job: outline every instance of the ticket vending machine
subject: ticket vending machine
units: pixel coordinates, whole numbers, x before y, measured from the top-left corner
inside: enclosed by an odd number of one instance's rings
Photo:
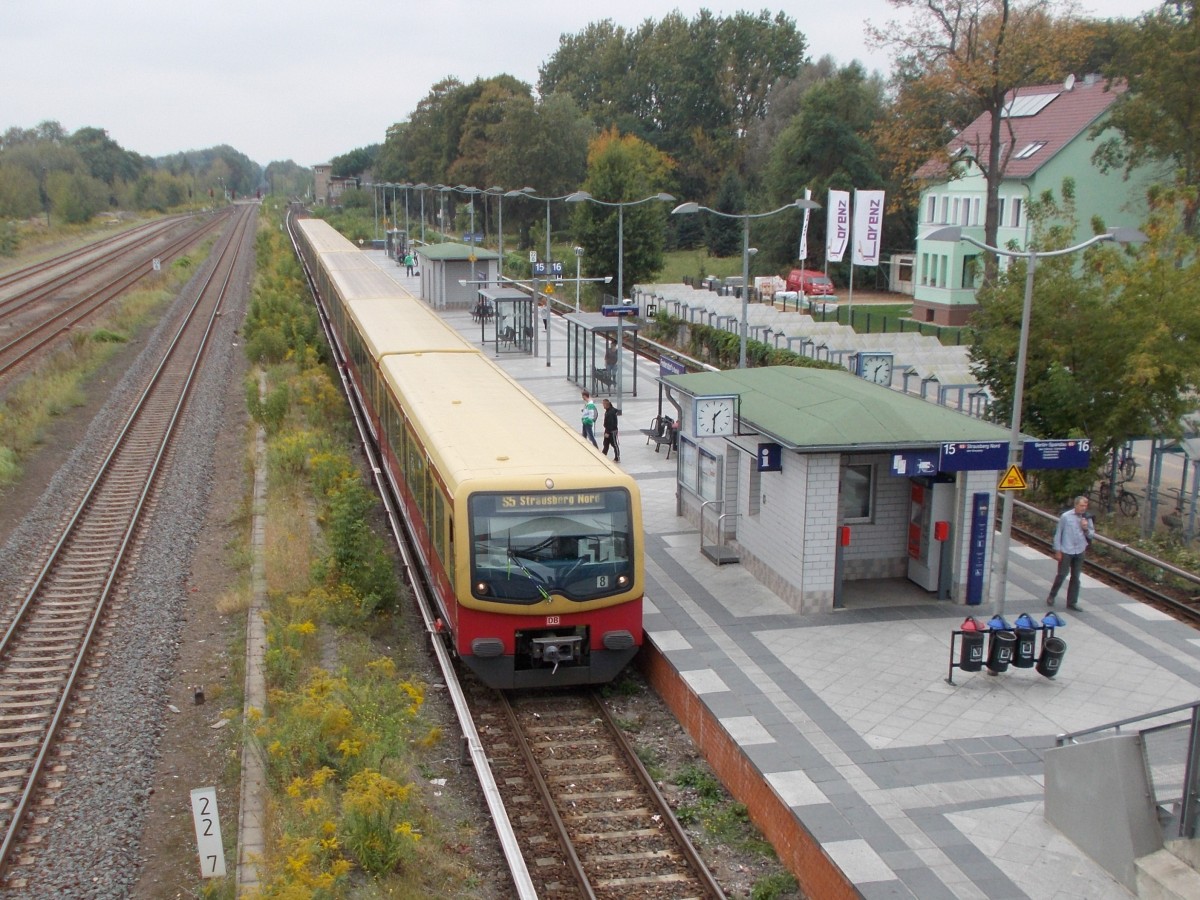
[[[937,591],[942,552],[953,552],[941,542],[934,537],[935,523],[950,520],[953,509],[953,498],[955,486],[952,481],[940,481],[933,478],[911,478],[910,483],[910,507],[908,523],[908,578],[929,591]]]

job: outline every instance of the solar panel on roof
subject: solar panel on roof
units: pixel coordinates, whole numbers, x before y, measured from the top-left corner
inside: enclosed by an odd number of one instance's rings
[[[1029,117],[1036,115],[1062,92],[1044,94],[1032,94],[1015,97],[1005,108],[1002,112],[1002,117],[1012,118]]]

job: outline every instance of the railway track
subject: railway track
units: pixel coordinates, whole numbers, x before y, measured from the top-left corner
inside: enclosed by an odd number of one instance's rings
[[[539,896],[562,898],[718,898],[724,896],[633,749],[595,692],[547,692],[477,695],[475,719],[482,740]]]
[[[77,694],[103,652],[97,649],[111,605],[118,601],[127,569],[136,560],[142,527],[166,472],[175,429],[208,346],[208,340],[254,220],[255,206],[247,206],[228,228],[212,272],[187,311],[164,356],[104,458],[94,478],[45,557],[44,564],[12,608],[6,609],[0,646],[0,869],[7,887],[22,887],[15,863],[41,840],[41,829],[53,827],[52,813],[31,818],[33,809],[50,809],[63,772],[69,770],[69,752],[61,749],[60,736],[81,712]]]
[[[137,236],[111,253],[98,255],[81,267],[58,274],[0,302],[0,375],[9,372],[107,305],[111,301],[151,274],[150,261],[152,256],[171,260],[205,238],[224,224],[225,216],[211,218],[164,243],[167,232],[179,228],[180,220],[173,220]],[[98,277],[103,279],[76,297],[63,294],[76,285],[95,282]]]
[[[338,368],[368,463],[373,474],[411,587],[463,732],[464,751],[475,769],[518,897],[591,898],[722,898],[723,894],[616,724],[593,693],[527,693],[510,699],[473,681],[466,687],[437,625],[438,617],[419,557],[413,550],[393,485],[388,481],[362,404],[356,394],[323,306],[318,302],[318,312]]]
[[[157,220],[122,233],[94,242],[76,250],[0,275],[0,316],[5,316],[31,302],[52,295],[54,291],[79,280],[82,276],[103,268],[114,261],[150,246],[188,220],[191,216],[174,216]]]

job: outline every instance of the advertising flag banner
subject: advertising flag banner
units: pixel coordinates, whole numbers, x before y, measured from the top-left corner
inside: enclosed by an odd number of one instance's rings
[[[827,240],[827,261],[832,262],[841,262],[849,241],[850,219],[850,199],[849,192],[829,190]]]
[[[805,209],[803,215],[803,222],[799,245],[798,259],[804,262],[807,258],[807,237],[811,210]],[[806,188],[804,192],[804,200],[811,200],[811,190]]]
[[[853,245],[852,261],[853,265],[878,266],[880,257],[882,223],[884,207],[884,191],[864,191],[855,189]]]

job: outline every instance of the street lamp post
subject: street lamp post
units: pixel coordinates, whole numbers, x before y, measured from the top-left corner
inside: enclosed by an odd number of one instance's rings
[[[623,278],[623,211],[625,207],[639,205],[653,201],[674,202],[676,198],[668,193],[662,192],[639,200],[614,202],[598,200],[586,191],[576,191],[565,198],[567,202],[580,202],[587,201],[608,207],[616,207],[618,211],[618,244],[617,299],[618,303],[624,303]]]
[[[425,245],[425,201],[424,203],[425,192],[431,187],[427,184],[422,182],[412,186],[420,193],[420,211],[421,233],[421,244]]]
[[[580,271],[581,259],[584,254],[584,248],[576,245],[573,249],[577,261],[576,284],[575,313],[580,313]]]
[[[554,197],[540,197],[532,193],[533,188],[525,188],[520,192],[532,199],[546,202],[546,253],[543,262],[549,262],[551,258],[551,231],[550,205],[551,201],[567,200],[571,194]]]
[[[411,182],[406,182],[400,185],[404,190],[405,229],[405,240],[407,245],[411,240],[409,213],[409,193],[413,186]]]
[[[751,214],[747,213],[739,214],[721,212],[692,202],[683,203],[672,210],[672,214],[693,214],[701,210],[726,218],[743,220],[743,257],[742,310],[740,326],[739,368],[746,368],[747,362],[749,272],[750,247],[749,238],[750,220],[765,218],[790,209],[812,210],[821,208],[820,203],[807,199],[796,199],[791,203],[769,212]]]
[[[1041,251],[1031,250],[1018,251],[994,247],[965,234],[958,225],[938,229],[925,236],[924,241],[957,243],[963,241],[993,254],[1026,260],[1026,274],[1012,404],[1012,413],[1007,461],[1009,469],[1018,464],[1020,447],[1023,396],[1036,260],[1071,254],[1101,242],[1112,241],[1124,244],[1145,243],[1149,238],[1137,229],[1118,227],[1067,248]],[[1013,509],[1012,491],[1003,491],[1000,535],[997,539],[993,569],[993,613],[1002,616],[1004,612]]]

